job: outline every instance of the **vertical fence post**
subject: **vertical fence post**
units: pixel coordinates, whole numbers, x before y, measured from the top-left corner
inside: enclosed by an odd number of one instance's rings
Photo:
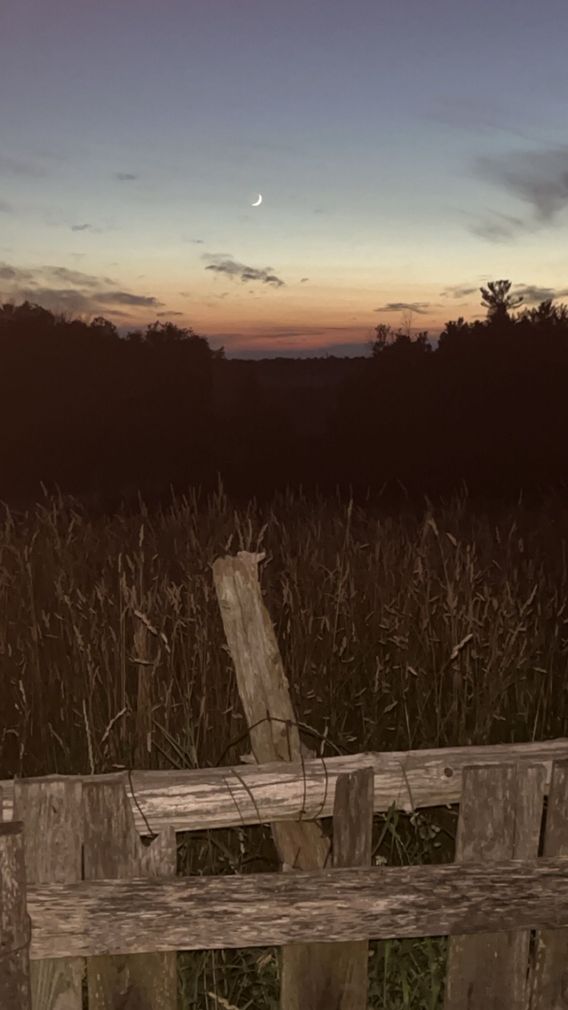
[[[537,931],[536,938],[537,942],[536,963],[531,972],[531,1010],[568,1009],[568,929],[562,929]],[[553,762],[544,836],[543,857],[568,856],[568,760]]]
[[[130,803],[126,794],[124,781],[110,783],[83,782],[84,839],[84,876],[86,880],[168,876],[175,876],[177,857],[175,829],[167,826],[147,847],[143,844],[135,825]],[[176,952],[157,952],[144,954],[98,956],[87,959],[87,976],[90,1010],[108,1010],[112,1008],[150,1010],[175,1010],[177,1003]]]
[[[544,797],[546,774],[543,765],[523,766],[502,763],[498,765],[464,767],[456,846],[456,862],[510,859],[533,859],[537,858]],[[449,937],[445,1001],[445,1010],[526,1010],[530,930]]]
[[[81,855],[82,851],[82,782],[77,779],[54,779],[24,779],[14,781],[14,816],[23,821],[25,828],[25,857],[27,885],[50,883],[74,883],[82,879]],[[32,1008],[36,1010],[82,1010],[82,981],[84,973],[84,958],[45,959],[32,962],[30,968]]]
[[[374,780],[374,773],[372,767],[337,776],[333,818],[333,868],[370,867],[372,859],[372,843]],[[338,1010],[368,1010],[368,964],[369,940],[348,942],[334,945],[337,959],[336,976],[341,987],[340,1003],[327,1005]]]
[[[12,1010],[31,1010],[29,959],[30,926],[26,908],[26,890],[23,827],[22,821],[0,822],[0,1007]]]

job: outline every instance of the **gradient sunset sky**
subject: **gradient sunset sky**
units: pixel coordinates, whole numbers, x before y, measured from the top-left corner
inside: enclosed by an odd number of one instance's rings
[[[366,354],[377,323],[408,324],[435,337],[448,319],[485,317],[478,288],[489,280],[508,278],[529,308],[545,298],[568,296],[568,58],[568,5],[565,0],[478,0],[474,4],[452,0],[316,0],[111,0],[3,0],[0,10],[0,290],[2,301],[28,300],[87,320],[103,314],[123,331],[161,319],[190,327],[231,356]],[[262,205],[250,207],[260,192]]]

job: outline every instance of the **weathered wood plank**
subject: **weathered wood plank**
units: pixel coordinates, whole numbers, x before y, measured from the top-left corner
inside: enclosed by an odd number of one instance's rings
[[[568,929],[551,931],[540,931],[537,935],[536,965],[531,981],[531,1010],[568,1010]],[[554,763],[546,817],[543,852],[544,857],[568,856],[568,760]]]
[[[12,1010],[31,1010],[30,966],[28,941],[30,937],[28,914],[26,908],[26,887],[23,830],[22,822],[15,820],[7,823],[0,822],[0,1007]]]
[[[456,862],[465,864],[482,860],[519,859],[533,859],[537,857],[544,798],[544,770],[540,765],[523,767],[504,765],[491,767],[472,766],[465,769],[456,843]],[[445,1000],[446,1010],[525,1010],[530,933],[516,928],[514,933],[503,932],[451,937],[449,943]]]
[[[100,955],[230,947],[281,945],[293,942],[342,941],[519,930],[568,928],[568,858],[547,859],[361,869],[332,869],[316,872],[274,873],[230,876],[96,881],[73,884],[34,885],[28,890],[27,903],[32,922],[31,958]]]
[[[136,797],[154,832],[158,833],[166,826],[172,825],[176,831],[182,831],[332,816],[337,776],[371,766],[374,773],[374,812],[385,812],[392,806],[405,811],[460,802],[463,768],[471,764],[542,763],[546,774],[545,791],[549,790],[553,760],[568,760],[568,738],[543,742],[379,753],[373,752],[288,763],[281,762],[179,771],[142,770],[132,772],[132,783]],[[148,829],[133,798],[128,777],[124,772],[108,775],[62,777],[82,781],[120,781],[124,783],[139,833],[147,836]],[[4,819],[12,818],[13,780],[0,781],[5,796]]]
[[[333,823],[332,855],[334,868],[353,867],[370,867],[372,858],[373,800],[373,773],[371,769],[364,769],[338,778],[336,790]],[[335,945],[336,973],[341,987],[338,1003],[332,1004],[323,994],[320,1005],[307,999],[305,1006],[321,1006],[322,1010],[368,1010],[368,964],[369,948],[368,939]]]
[[[333,819],[332,864],[334,868],[361,867],[369,867],[372,859],[373,797],[373,772],[370,767],[356,772],[341,775],[338,779],[335,795],[335,802]]]
[[[53,779],[47,782],[39,780],[16,780],[14,787],[15,817],[23,822],[26,874],[28,884],[58,883],[72,883],[82,880],[82,785],[80,781]],[[82,1010],[82,981],[85,967],[83,958],[51,959],[31,963],[31,999],[33,1010]]]
[[[147,847],[142,844],[135,828],[129,802],[120,783],[102,784],[85,784],[83,792],[84,830],[84,874],[86,881],[103,878],[176,876],[176,850],[175,833],[172,828],[167,829]],[[91,957],[87,963],[87,975],[89,998],[89,1010],[112,1010],[116,1007],[130,1005],[141,1010],[175,1010],[177,1001],[176,953],[158,952],[116,954],[110,950],[114,956]]]

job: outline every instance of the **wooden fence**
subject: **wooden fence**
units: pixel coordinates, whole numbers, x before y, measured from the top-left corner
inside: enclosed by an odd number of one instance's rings
[[[317,758],[303,751],[272,626],[261,599],[256,555],[241,554],[215,562],[214,579],[257,765],[175,772],[136,771],[131,774],[54,777],[1,782],[3,802],[0,830],[0,1010],[82,1010],[85,979],[90,1010],[173,1010],[176,1006],[176,950],[275,945],[281,949],[281,1008],[294,1010],[367,1010],[368,939],[449,935],[445,1010],[563,1010],[568,1002],[568,741]],[[406,810],[459,802],[458,831],[454,864],[396,868],[371,866],[371,817],[394,806]],[[176,878],[176,831],[269,822],[284,873]],[[332,844],[322,829],[321,818],[333,816]]]

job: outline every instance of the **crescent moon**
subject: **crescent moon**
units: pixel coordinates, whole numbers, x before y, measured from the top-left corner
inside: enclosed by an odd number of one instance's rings
[[[261,195],[259,192],[257,201],[252,203],[251,206],[255,207],[260,205],[262,202],[262,193]]]

